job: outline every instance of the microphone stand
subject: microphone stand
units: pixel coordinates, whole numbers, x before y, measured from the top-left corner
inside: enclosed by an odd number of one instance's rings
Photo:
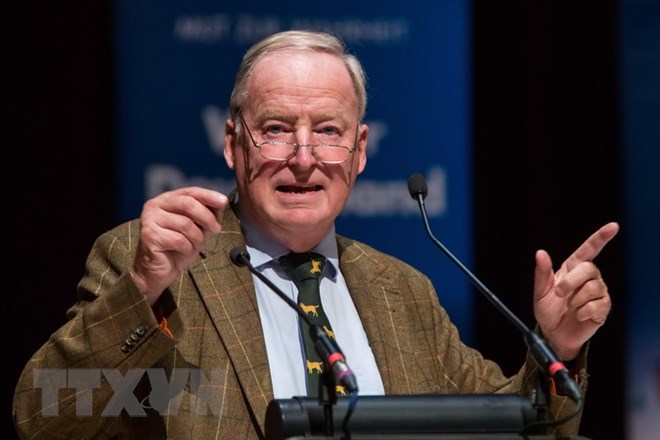
[[[319,383],[319,405],[323,407],[325,425],[324,430],[324,436],[334,436],[334,422],[333,409],[337,402],[337,398],[335,390],[334,378],[325,369],[322,373]]]
[[[321,374],[321,380],[319,381],[318,398],[318,403],[323,409],[325,425],[324,430],[324,435],[330,437],[334,436],[334,420],[333,409],[337,403],[336,388],[335,380],[333,376],[329,371],[331,367],[326,361],[326,366]],[[306,322],[310,325],[309,330],[314,340],[314,344],[317,351],[322,358],[326,360],[326,355],[327,349],[323,346],[330,341],[326,332],[317,324],[313,324],[305,314]]]
[[[539,366],[545,373],[554,378],[558,389],[573,400],[578,406],[582,404],[582,393],[576,383],[570,376],[567,369],[543,338],[537,333],[531,330],[512,312],[502,303],[496,295],[492,292],[455,257],[433,234],[431,230],[424,200],[428,192],[425,178],[421,174],[415,173],[408,178],[408,186],[411,197],[418,202],[422,215],[426,231],[433,243],[463,272],[485,297],[521,331],[532,356]]]

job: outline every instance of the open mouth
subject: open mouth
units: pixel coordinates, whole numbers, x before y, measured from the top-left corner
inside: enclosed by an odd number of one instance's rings
[[[277,187],[277,191],[289,193],[302,194],[310,192],[319,191],[323,188],[321,185],[300,186],[292,185],[281,185]]]

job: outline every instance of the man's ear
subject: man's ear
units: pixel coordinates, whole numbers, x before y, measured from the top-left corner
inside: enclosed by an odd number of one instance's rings
[[[237,139],[236,127],[234,121],[231,119],[227,119],[225,127],[225,136],[224,149],[223,151],[225,160],[228,167],[233,170],[235,169],[235,151]]]
[[[365,124],[361,124],[358,128],[360,131],[357,142],[355,155],[356,153],[358,156],[358,166],[357,173],[360,174],[365,169],[367,161],[367,155],[366,150],[367,148],[369,127]]]

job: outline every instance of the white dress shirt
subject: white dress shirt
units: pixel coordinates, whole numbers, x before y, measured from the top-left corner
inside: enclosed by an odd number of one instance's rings
[[[338,345],[345,356],[347,364],[356,376],[359,395],[384,395],[384,387],[370,346],[360,319],[338,265],[338,253],[334,229],[312,250],[325,256],[329,264],[325,265],[320,284],[321,298],[324,310],[330,322]],[[253,275],[259,312],[265,340],[275,398],[290,398],[294,396],[306,396],[306,375],[298,313],[257,277]],[[243,215],[240,222],[246,241],[251,264],[293,300],[297,302],[298,289],[288,275],[277,261],[279,257],[291,251],[265,234]]]

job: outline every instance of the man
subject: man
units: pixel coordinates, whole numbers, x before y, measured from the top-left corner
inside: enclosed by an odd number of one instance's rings
[[[248,270],[231,263],[231,250],[245,246],[256,269],[294,299],[298,289],[278,259],[286,253],[314,251],[328,258],[320,280],[323,302],[334,334],[357,379],[360,394],[532,393],[540,373],[530,358],[515,377],[505,377],[497,365],[461,343],[428,278],[411,267],[364,244],[335,234],[334,222],[346,203],[356,178],[365,169],[368,127],[361,122],[366,108],[365,75],[358,61],[334,37],[320,33],[292,31],[276,34],[253,46],[242,61],[231,98],[231,118],[226,122],[224,154],[227,165],[235,171],[237,190],[228,196],[205,188],[187,187],[164,193],[146,202],[140,217],[101,235],[93,246],[67,323],[54,333],[28,362],[16,388],[14,403],[15,426],[23,438],[109,438],[132,439],[263,438],[266,407],[271,400],[308,394],[297,313]],[[586,350],[588,340],[605,321],[611,306],[607,287],[592,260],[618,231],[618,225],[610,222],[592,235],[554,273],[549,255],[538,250],[533,304],[539,330],[563,361],[576,360],[580,386],[586,389]],[[576,409],[567,397],[552,395],[549,409],[554,418],[562,418]],[[556,431],[569,434],[577,432],[578,416]]]

